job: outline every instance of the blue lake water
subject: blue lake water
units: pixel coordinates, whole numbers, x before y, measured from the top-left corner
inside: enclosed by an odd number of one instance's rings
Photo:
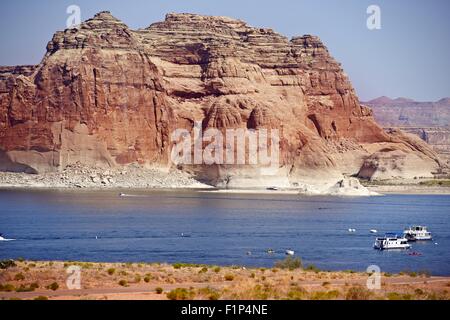
[[[118,197],[119,191],[37,191],[1,190],[0,195],[0,232],[7,238],[18,239],[14,241],[0,241],[0,259],[21,258],[40,260],[57,260],[155,262],[188,262],[221,265],[272,266],[276,261],[284,258],[284,250],[291,248],[302,258],[304,264],[313,264],[322,269],[331,270],[349,269],[362,271],[374,263],[387,272],[397,272],[405,270],[427,271],[435,275],[450,275],[450,196],[389,195],[381,197],[359,198],[325,197],[302,197],[294,195],[258,195],[205,193],[196,191],[159,191],[133,192],[137,197]],[[434,241],[413,243],[412,250],[388,251],[377,251],[372,248],[375,236],[369,233],[369,229],[376,229],[381,233],[401,230],[411,224],[427,225],[434,236]],[[271,255],[265,253],[270,247],[277,252]],[[413,251],[420,252],[420,256],[408,255]],[[356,228],[356,233],[349,233],[347,228]]]

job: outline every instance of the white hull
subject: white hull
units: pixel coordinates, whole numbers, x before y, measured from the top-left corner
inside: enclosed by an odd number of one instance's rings
[[[383,238],[378,238],[376,239],[374,244],[374,248],[379,250],[400,249],[409,249],[411,246],[406,238],[400,237],[385,237]]]
[[[427,227],[419,226],[414,226],[404,231],[404,235],[408,240],[409,241],[423,241],[432,240],[432,236],[430,232],[427,231]]]

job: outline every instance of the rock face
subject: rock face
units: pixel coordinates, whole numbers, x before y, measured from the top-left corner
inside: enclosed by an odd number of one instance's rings
[[[175,129],[193,130],[195,122],[201,121],[203,129],[214,128],[222,131],[233,128],[242,130],[277,129],[280,134],[280,163],[274,170],[265,170],[257,165],[194,165],[180,167],[220,186],[243,185],[284,185],[307,181],[335,183],[344,174],[359,174],[368,178],[376,177],[379,169],[375,159],[401,159],[397,166],[401,176],[416,175],[407,160],[412,157],[422,174],[430,175],[442,165],[436,154],[424,143],[397,132],[385,132],[374,120],[370,109],[361,105],[345,73],[318,38],[308,35],[288,39],[270,29],[254,28],[241,21],[224,17],[213,17],[188,14],[167,14],[166,20],[136,31],[130,29],[108,12],[101,12],[77,28],[56,33],[47,46],[47,52],[39,66],[0,67],[0,169],[10,171],[44,172],[61,170],[68,165],[77,164],[114,167],[137,163],[150,166],[169,167],[174,165],[169,158],[172,147],[171,134]],[[389,176],[389,172],[383,171],[383,177]]]

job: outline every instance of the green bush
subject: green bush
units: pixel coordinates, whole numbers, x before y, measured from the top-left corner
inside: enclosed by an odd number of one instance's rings
[[[39,297],[35,297],[34,300],[48,300],[48,297],[46,296],[37,296]]]
[[[144,282],[147,283],[149,283],[151,279],[151,277],[149,276],[145,276],[144,278]]]
[[[294,258],[290,256],[288,256],[283,260],[276,262],[275,265],[276,268],[293,270],[296,269],[298,269],[302,267],[302,263],[300,258]]]
[[[155,292],[158,294],[162,294],[163,292],[163,288],[159,287],[157,287],[156,289],[155,287]]]
[[[205,273],[209,270],[208,269],[207,267],[203,267],[199,272],[200,273]]]
[[[188,300],[192,299],[195,295],[191,290],[188,290],[184,288],[177,288],[171,291],[167,294],[167,298],[170,300]]]
[[[115,273],[116,269],[114,268],[109,268],[108,270],[107,268],[107,272],[109,275],[113,275]]]
[[[214,270],[215,273],[219,273],[221,270],[221,268],[219,267],[215,267]]]

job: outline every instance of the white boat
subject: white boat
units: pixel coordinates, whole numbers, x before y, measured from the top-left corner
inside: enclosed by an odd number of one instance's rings
[[[295,255],[295,251],[291,250],[287,250],[285,251],[286,255],[292,256]]]
[[[4,238],[2,234],[0,232],[0,241],[12,241],[16,239],[8,239]]]
[[[374,248],[377,249],[381,250],[390,249],[408,249],[412,246],[408,243],[408,239],[406,239],[403,235],[399,236],[396,234],[391,233],[387,233],[384,237],[377,237],[374,244]]]
[[[404,236],[409,240],[407,241],[411,241],[432,240],[432,236],[430,232],[428,231],[426,226],[413,226],[406,229],[404,231]]]
[[[371,229],[370,232],[371,233],[376,234],[374,233],[378,233],[379,232],[375,229]]]

